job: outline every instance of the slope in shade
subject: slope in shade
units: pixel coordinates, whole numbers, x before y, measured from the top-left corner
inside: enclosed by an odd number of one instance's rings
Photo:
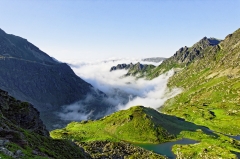
[[[27,40],[20,37],[8,34],[1,30],[0,31],[0,83],[1,83],[0,88],[9,92],[9,94],[18,99],[30,102],[41,112],[41,117],[47,125],[48,129],[52,129],[52,125],[59,121],[58,117],[53,112],[61,110],[61,105],[66,105],[85,99],[88,93],[98,99],[96,102],[93,101],[87,105],[88,110],[99,110],[103,111],[107,109],[105,104],[99,102],[99,100],[104,94],[96,89],[76,75],[67,64],[57,62],[45,53],[29,42]]]
[[[50,138],[45,126],[42,121],[39,117],[39,112],[31,104],[17,100],[13,97],[9,96],[7,92],[0,90],[0,153],[0,158],[20,158],[24,159],[33,158],[57,158],[61,159],[70,158],[90,158],[90,156],[84,152],[81,148],[68,141],[60,140],[54,140]]]

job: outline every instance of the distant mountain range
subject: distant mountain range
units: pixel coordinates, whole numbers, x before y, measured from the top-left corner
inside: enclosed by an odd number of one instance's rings
[[[153,57],[151,58],[146,58],[142,59],[142,61],[151,62],[153,62],[158,63],[163,61],[167,59],[168,58],[160,57]]]
[[[41,116],[48,128],[50,128],[52,124],[56,124],[59,120],[54,113],[61,110],[61,106],[71,104],[80,100],[84,100],[89,94],[95,98],[90,103],[86,103],[86,112],[95,110],[97,112],[106,110],[105,105],[101,100],[101,99],[105,94],[95,89],[89,84],[76,75],[67,64],[58,62],[52,58],[35,46],[26,40],[20,37],[6,33],[0,29],[0,89],[7,91],[11,95],[18,99],[32,103],[41,113]]]
[[[125,69],[129,71],[124,75],[127,76],[134,76],[138,78],[140,78],[146,76],[149,72],[149,70],[151,70],[155,68],[157,66],[150,64],[141,64],[141,62],[137,62],[136,64],[131,63],[129,64],[124,63],[113,66],[110,68],[110,72],[112,71]],[[160,63],[167,59],[166,58],[160,57],[154,57],[150,58],[145,58],[140,60],[143,62],[147,62]]]

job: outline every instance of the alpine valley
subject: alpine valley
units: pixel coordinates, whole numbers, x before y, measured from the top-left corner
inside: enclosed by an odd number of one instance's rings
[[[125,158],[136,159],[156,158],[199,159],[205,158],[214,159],[222,158],[231,159],[240,157],[240,60],[240,28],[222,40],[205,37],[190,47],[184,46],[169,58],[162,57],[139,59],[134,61],[110,60],[93,64],[68,64],[57,61],[23,38],[0,31],[0,142],[0,158],[70,158],[121,159]],[[103,63],[104,69],[99,69]]]

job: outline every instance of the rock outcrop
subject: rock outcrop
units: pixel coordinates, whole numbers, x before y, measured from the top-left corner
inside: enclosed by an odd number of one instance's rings
[[[203,57],[203,54],[201,54],[207,47],[212,46],[218,45],[218,44],[222,41],[214,38],[209,38],[205,37],[191,47],[190,48],[186,46],[181,48],[173,55],[172,60],[173,60],[179,63],[183,63],[187,64],[191,63],[195,59]]]
[[[39,112],[29,103],[20,101],[8,95],[8,93],[4,91],[0,90],[0,158],[55,158],[63,158],[61,159],[70,158],[92,158],[81,149],[76,145],[68,141],[60,140],[54,140],[50,138],[45,126],[42,121],[39,117]]]
[[[9,133],[8,136],[11,132],[11,130],[7,124],[6,123],[10,122],[15,125],[31,132],[32,132],[45,136],[49,136],[49,134],[45,126],[40,118],[40,115],[38,111],[31,104],[26,102],[22,102],[8,95],[8,93],[2,90],[0,90],[0,111],[2,118],[3,122],[1,121],[0,125],[2,129],[0,131],[2,132],[4,131]]]
[[[222,41],[214,38],[209,38],[205,37],[203,38],[192,46],[193,47],[188,47],[186,46],[179,49],[174,55],[167,59],[163,61],[160,65],[153,69],[151,69],[147,75],[146,74],[147,78],[152,79],[159,76],[159,75],[164,73],[174,68],[182,68],[190,64],[195,61],[200,60],[198,59],[204,58],[205,54],[204,53],[209,51],[208,49],[215,47],[214,49],[218,49],[218,44]]]
[[[128,64],[122,63],[124,64],[118,64],[117,66],[113,66],[110,68],[110,72],[113,71],[118,70],[127,69],[125,70],[132,68],[133,66],[133,64],[132,63]]]

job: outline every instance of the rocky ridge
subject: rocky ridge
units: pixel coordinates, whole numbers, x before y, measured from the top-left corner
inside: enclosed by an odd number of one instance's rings
[[[198,60],[204,57],[205,55],[202,53],[205,52],[210,47],[216,46],[222,41],[215,38],[209,38],[205,37],[203,38],[192,46],[193,47],[188,47],[186,46],[179,49],[174,55],[169,58],[165,60],[157,67],[153,69],[146,75],[148,77],[146,78],[152,79],[159,76],[159,75],[168,71],[173,68],[182,68],[188,65],[193,62]]]
[[[126,70],[131,68],[135,65],[131,63],[129,64],[122,63],[124,64],[119,64],[116,66],[112,66],[110,69],[110,73],[112,71],[125,69]]]

